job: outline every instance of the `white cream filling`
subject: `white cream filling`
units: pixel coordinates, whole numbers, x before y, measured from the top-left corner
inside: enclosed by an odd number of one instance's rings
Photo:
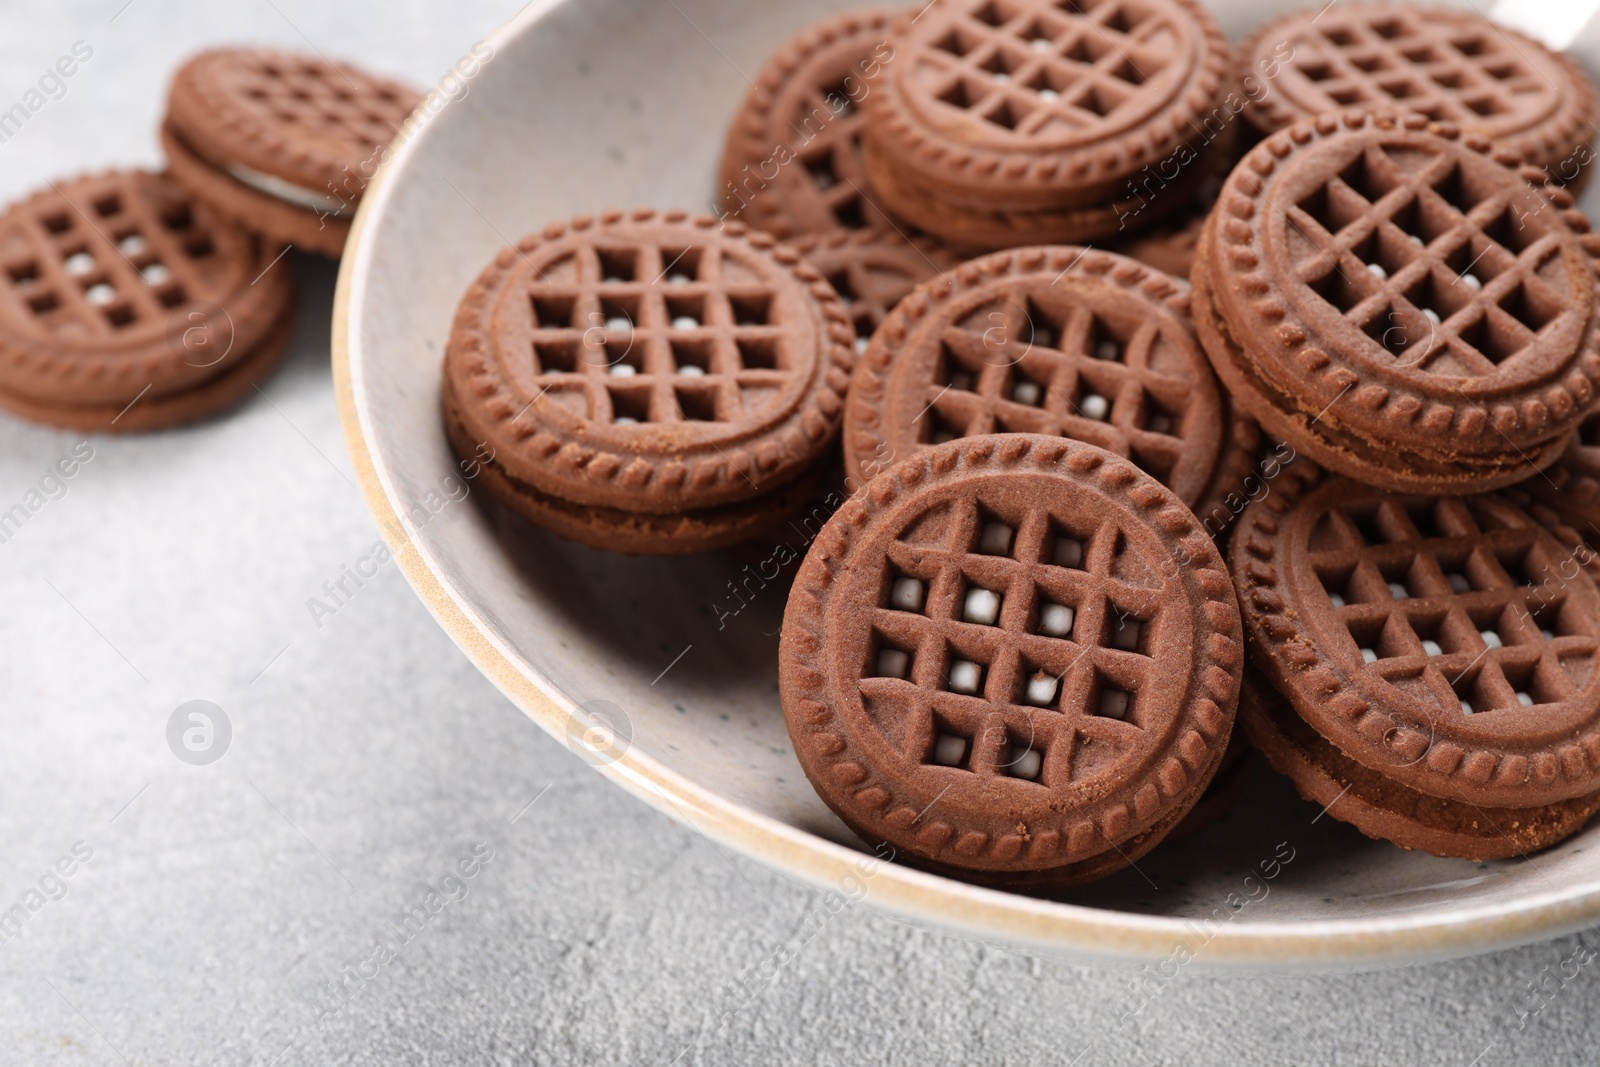
[[[284,179],[237,164],[224,164],[223,169],[234,179],[258,191],[295,206],[307,209],[324,216],[342,217],[352,213],[353,205],[343,200],[306,189]]]

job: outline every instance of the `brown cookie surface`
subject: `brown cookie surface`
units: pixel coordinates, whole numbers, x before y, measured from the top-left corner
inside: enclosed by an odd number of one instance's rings
[[[854,327],[838,296],[820,272],[791,248],[735,222],[720,226],[714,218],[641,210],[557,223],[503,251],[462,298],[443,368],[466,438],[489,444],[506,475],[565,503],[671,516],[753,501],[788,483],[813,466],[835,437],[854,356]]]
[[[1263,25],[1237,49],[1241,69],[1274,71],[1267,90],[1245,107],[1244,117],[1261,132],[1270,133],[1318,113],[1359,108],[1402,108],[1480,134],[1531,163],[1551,169],[1552,177],[1569,184],[1587,169],[1600,108],[1594,85],[1573,61],[1514,29],[1491,21],[1475,10],[1402,3],[1365,3],[1306,8]]]
[[[1075,882],[1089,860],[1121,866],[1116,847],[1153,845],[1203,792],[1227,745],[1243,652],[1236,605],[1220,556],[1191,514],[1173,494],[1114,453],[1058,438],[1019,434],[969,438],[920,452],[885,472],[829,519],[800,569],[786,609],[780,652],[780,689],[792,740],[808,777],[829,806],[867,841],[883,840],[926,862],[1044,889],[1058,876]]]
[[[603,550],[638,555],[675,555],[735,547],[753,541],[812,506],[824,496],[836,478],[836,464],[820,461],[791,481],[754,500],[668,514],[657,514],[591,505],[579,505],[550,494],[508,473],[484,441],[472,438],[466,430],[448,378],[444,384],[445,429],[457,456],[481,463],[481,481],[489,493],[526,520],[566,538]]]
[[[881,203],[906,225],[937,235],[954,246],[979,252],[1043,243],[1074,244],[1108,240],[1156,226],[1177,215],[1193,200],[1195,191],[1215,179],[1215,167],[1211,159],[1178,167],[1173,183],[1148,183],[1148,190],[1130,180],[1109,199],[1078,206],[1043,209],[1017,206],[977,206],[953,200],[946,191],[917,183],[895,169],[886,150],[869,142],[864,148],[864,158]],[[1215,158],[1225,160],[1227,152],[1219,150]]]
[[[239,181],[194,153],[164,125],[160,132],[169,172],[176,181],[227,218],[247,221],[251,229],[302,250],[332,257],[340,256],[349,234],[351,219],[348,214],[334,213],[335,205],[329,204],[318,210],[310,210]]]
[[[836,231],[810,235],[793,241],[794,247],[829,281],[845,305],[855,326],[855,351],[863,352],[869,339],[896,306],[920,283],[957,265],[957,255],[934,241],[904,237],[891,230]]]
[[[754,83],[729,131],[721,167],[721,199],[727,216],[785,239],[837,229],[893,228],[870,193],[861,159],[862,101],[872,93],[896,52],[887,35],[898,9],[870,9],[842,13],[817,22],[780,48],[755,76]]]
[[[422,95],[397,82],[315,56],[252,48],[225,48],[204,52],[185,63],[174,76],[162,133],[178,177],[216,207],[280,240],[337,256],[357,204],[390,145]]]
[[[1411,115],[1325,115],[1274,135],[1249,153],[1229,178],[1203,234],[1192,274],[1196,329],[1218,373],[1238,401],[1265,429],[1333,469],[1397,490],[1460,493],[1512,484],[1555,460],[1594,394],[1600,363],[1592,267],[1578,238],[1588,225],[1567,194],[1544,184],[1542,171],[1515,165],[1486,142]]]
[[[1535,808],[1502,808],[1433,797],[1404,786],[1391,777],[1351,759],[1309,725],[1264,681],[1247,671],[1239,702],[1238,716],[1241,729],[1266,756],[1274,769],[1290,779],[1304,799],[1324,807],[1328,816],[1350,824],[1369,837],[1441,856],[1481,860],[1521,857],[1560,842],[1582,828],[1600,806],[1600,794],[1591,794]]]
[[[948,240],[981,247],[1086,239],[1113,232],[1143,192],[1142,179],[1152,167],[1175,163],[1170,179],[1202,169],[1197,159],[1213,150],[1216,131],[1231,131],[1229,123],[1217,123],[1228,60],[1227,40],[1206,8],[1189,0],[1146,0],[1081,8],[1039,0],[937,0],[894,25],[895,59],[864,104],[867,170],[887,209]],[[1140,219],[1147,223],[1182,198],[1176,192]]]
[[[1193,508],[1239,488],[1253,465],[1257,434],[1232,415],[1188,320],[1188,285],[1113,253],[1058,245],[996,253],[966,263],[924,286],[892,312],[863,355],[853,378],[844,431],[847,472],[863,485],[884,468],[935,443],[997,432],[1048,434],[1087,442],[1129,458]]]
[[[1349,758],[1418,793],[1488,807],[1534,807],[1595,793],[1600,785],[1600,590],[1582,565],[1590,554],[1570,530],[1551,531],[1508,500],[1492,495],[1463,498],[1404,497],[1339,479],[1302,489],[1291,474],[1241,517],[1229,554],[1255,662],[1301,717]]]
[[[154,428],[198,418],[237,399],[241,382],[246,387],[269,369],[286,342],[293,309],[292,272],[279,247],[248,233],[200,202],[166,176],[142,171],[114,171],[59,183],[7,208],[0,218],[0,403],[28,418],[77,428],[116,431]]]

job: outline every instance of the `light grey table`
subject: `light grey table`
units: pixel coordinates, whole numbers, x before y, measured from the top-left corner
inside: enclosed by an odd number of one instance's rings
[[[379,537],[352,483],[330,385],[328,343],[333,267],[300,259],[302,323],[286,366],[231,417],[182,432],[88,442],[94,453],[0,548],[0,914],[22,903],[22,932],[0,943],[0,1064],[613,1063],[617,1064],[900,1063],[1538,1064],[1592,1062],[1600,982],[1592,965],[1564,984],[1555,977],[1575,938],[1448,965],[1324,979],[1217,979],[1086,968],[930,932],[857,905],[818,925],[819,894],[717,848],[610,786],[506,702],[446,639],[391,564],[320,627],[306,605]],[[0,111],[11,107],[80,40],[93,57],[0,148],[0,198],[85,169],[158,162],[154,133],[170,68],[199,46],[234,40],[319,48],[427,84],[513,10],[497,0],[10,0],[0,11]],[[0,512],[21,501],[81,439],[0,418]],[[172,711],[193,698],[215,702],[232,728],[226,754],[206,767],[180,762],[166,737]],[[1537,1016],[1518,1019],[1542,975],[1554,993]]]

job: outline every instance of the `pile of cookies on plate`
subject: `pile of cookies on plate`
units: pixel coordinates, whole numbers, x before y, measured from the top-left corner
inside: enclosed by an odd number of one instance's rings
[[[1600,799],[1600,369],[1594,242],[1572,196],[1588,174],[1598,97],[1578,67],[1533,40],[1469,12],[1399,4],[1317,5],[1264,26],[1233,48],[1198,0],[939,0],[913,9],[842,14],[805,30],[762,68],[727,137],[716,215],[619,210],[554,224],[502,252],[462,298],[443,367],[449,437],[466,456],[492,444],[489,488],[531,521],[604,550],[681,553],[747,543],[780,522],[815,534],[794,576],[779,649],[781,698],[797,757],[823,800],[863,838],[923,867],[1006,888],[1050,892],[1115,872],[1227,802],[1247,739],[1326,814],[1407,848],[1476,859],[1523,856],[1576,832]]]
[[[174,77],[160,136],[167,160],[166,171],[116,170],[56,182],[0,212],[0,407],[35,422],[87,432],[129,432],[169,427],[214,415],[240,400],[278,364],[294,328],[295,294],[289,248],[339,257],[364,188],[422,95],[405,86],[320,57],[230,47],[204,53],[183,64]]]

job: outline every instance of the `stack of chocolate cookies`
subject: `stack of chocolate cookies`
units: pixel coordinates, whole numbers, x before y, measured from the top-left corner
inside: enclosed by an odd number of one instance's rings
[[[249,49],[227,49],[200,54],[177,71],[161,136],[168,158],[167,172],[124,170],[60,181],[0,212],[0,407],[31,421],[88,432],[130,432],[170,427],[210,416],[238,402],[271,373],[287,346],[296,313],[290,247],[338,257],[362,191],[421,95],[406,87],[321,58]]]
[[[699,550],[757,536],[829,479],[839,438],[848,493],[795,574],[779,650],[779,689],[797,759],[825,803],[867,841],[927,869],[1019,891],[1052,892],[1112,873],[1225,809],[1244,776],[1243,737],[1328,816],[1400,846],[1479,860],[1523,855],[1576,833],[1600,805],[1600,316],[1594,236],[1571,194],[1586,178],[1598,96],[1575,64],[1478,15],[1388,3],[1307,10],[1262,27],[1234,51],[1196,0],[938,0],[917,8],[828,18],[783,47],[757,77],[725,143],[717,216],[616,212],[558,224],[502,253],[462,300],[444,367],[445,424],[458,452],[495,455],[489,488],[531,520],[598,547],[653,553]]]

